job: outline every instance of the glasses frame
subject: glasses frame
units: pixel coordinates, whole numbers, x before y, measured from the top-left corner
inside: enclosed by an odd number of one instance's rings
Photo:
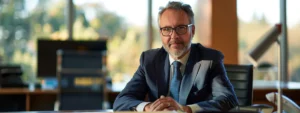
[[[168,36],[172,35],[173,31],[175,31],[178,35],[182,35],[186,33],[187,33],[189,27],[193,25],[194,24],[190,24],[186,25],[181,25],[174,27],[162,27],[161,26],[160,31],[163,36]],[[170,34],[165,35],[163,34],[162,29],[164,29],[165,28],[171,28],[171,32],[168,33]],[[186,31],[183,33],[179,33],[178,34],[177,29],[184,26],[185,28],[186,26]]]

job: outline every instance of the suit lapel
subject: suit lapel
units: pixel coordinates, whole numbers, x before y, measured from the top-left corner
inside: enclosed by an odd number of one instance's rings
[[[186,105],[187,98],[192,87],[193,83],[192,81],[194,81],[196,77],[197,73],[198,72],[194,70],[198,70],[198,69],[200,66],[200,64],[196,66],[195,63],[199,62],[200,56],[197,51],[196,47],[193,47],[193,44],[191,47],[191,51],[186,65],[183,78],[181,82],[180,90],[181,90],[179,95],[180,95],[179,99],[179,103],[182,105]]]
[[[164,49],[162,47],[162,50],[160,54],[161,54],[159,58],[158,58],[156,62],[159,62],[154,64],[156,64],[156,68],[157,74],[156,74],[157,86],[156,86],[158,90],[157,98],[158,98],[162,95],[167,96],[167,95],[169,88],[169,84],[168,86],[169,80],[170,73],[169,75],[170,69],[170,65],[168,56]]]
[[[197,63],[192,67],[186,67],[192,69],[191,74],[189,74],[185,75],[181,84],[180,98],[179,103],[182,105],[186,105],[187,101],[187,98],[194,83],[196,85],[197,89],[202,89],[204,87],[205,77],[207,76],[205,76],[209,68],[210,68],[211,62],[210,60],[203,60]],[[195,83],[196,82],[198,83]]]

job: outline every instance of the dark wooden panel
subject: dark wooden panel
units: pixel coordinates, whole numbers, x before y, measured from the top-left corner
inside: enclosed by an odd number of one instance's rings
[[[30,97],[30,111],[53,111],[54,109],[54,104],[57,98],[56,96],[58,95],[54,94],[31,94]]]

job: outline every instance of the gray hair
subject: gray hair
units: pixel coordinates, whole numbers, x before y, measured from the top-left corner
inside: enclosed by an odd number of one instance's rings
[[[160,18],[164,11],[168,9],[182,10],[183,11],[188,15],[190,24],[194,24],[194,14],[190,5],[188,4],[182,3],[184,2],[176,1],[169,1],[169,3],[164,7],[160,7],[159,11],[158,22],[158,23],[160,22]]]

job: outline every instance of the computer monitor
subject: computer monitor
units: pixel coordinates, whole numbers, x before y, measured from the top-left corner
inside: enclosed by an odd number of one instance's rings
[[[38,40],[37,45],[38,50],[37,51],[37,55],[38,59],[37,64],[37,76],[40,77],[56,77],[56,68],[57,56],[56,54],[57,50],[61,49],[66,50],[71,50],[90,51],[106,51],[107,49],[106,44],[106,40],[88,41],[80,41],[70,40],[66,41],[50,40]]]

